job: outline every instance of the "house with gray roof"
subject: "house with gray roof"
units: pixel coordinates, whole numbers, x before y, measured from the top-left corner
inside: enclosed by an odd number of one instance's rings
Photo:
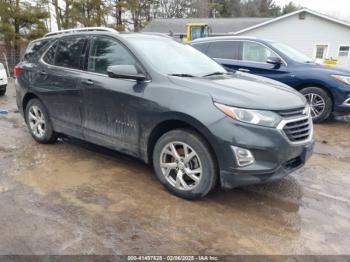
[[[229,32],[233,32],[242,30],[271,20],[272,18],[246,17],[241,18],[192,18],[170,19],[154,19],[141,31],[146,32],[154,32],[167,34],[171,31],[174,35],[186,34],[186,25],[189,23],[206,23],[210,26],[212,35],[225,35]]]
[[[303,53],[312,59],[323,61],[330,59],[336,60],[338,64],[343,65],[350,66],[350,22],[331,17],[309,9],[300,9],[300,10],[275,18],[229,18],[207,19],[156,19],[151,22],[144,28],[143,32],[150,32],[169,33],[170,31],[176,34],[186,34],[186,24],[200,22],[208,23],[211,28],[213,36],[230,35],[256,37],[284,43]]]

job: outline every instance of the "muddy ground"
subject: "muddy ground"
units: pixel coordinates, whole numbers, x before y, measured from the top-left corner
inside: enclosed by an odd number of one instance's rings
[[[277,183],[249,187],[228,191],[216,191],[201,201],[190,202],[177,198],[166,192],[157,180],[150,167],[130,157],[82,142],[64,139],[53,145],[39,145],[31,138],[21,117],[16,110],[14,89],[12,84],[6,96],[0,98],[0,254],[193,254],[350,254],[350,121],[332,121],[315,127],[317,144],[315,153],[306,166],[296,173]]]

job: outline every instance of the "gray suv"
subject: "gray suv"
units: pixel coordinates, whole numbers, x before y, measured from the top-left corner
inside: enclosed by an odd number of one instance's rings
[[[304,97],[286,85],[268,79],[239,72],[231,73],[196,49],[164,37],[140,34],[120,34],[111,30],[101,28],[73,30],[51,34],[30,44],[22,61],[16,68],[17,75],[16,84],[18,108],[23,115],[33,138],[40,143],[53,143],[61,133],[113,149],[138,158],[152,165],[159,180],[168,190],[178,196],[189,199],[200,198],[207,194],[218,184],[225,188],[234,188],[239,186],[274,181],[300,168],[311,155],[313,148],[313,129],[309,108]]]

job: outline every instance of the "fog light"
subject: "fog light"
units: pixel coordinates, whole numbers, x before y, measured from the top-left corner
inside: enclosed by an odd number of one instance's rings
[[[242,167],[250,165],[254,163],[255,161],[253,154],[248,150],[243,148],[237,147],[232,146],[237,163],[240,167]]]

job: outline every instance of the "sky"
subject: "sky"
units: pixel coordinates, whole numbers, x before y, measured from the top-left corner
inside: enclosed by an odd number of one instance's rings
[[[350,21],[350,0],[293,0],[294,3],[325,14],[341,19]],[[292,0],[275,0],[275,3],[282,6],[289,3]]]

